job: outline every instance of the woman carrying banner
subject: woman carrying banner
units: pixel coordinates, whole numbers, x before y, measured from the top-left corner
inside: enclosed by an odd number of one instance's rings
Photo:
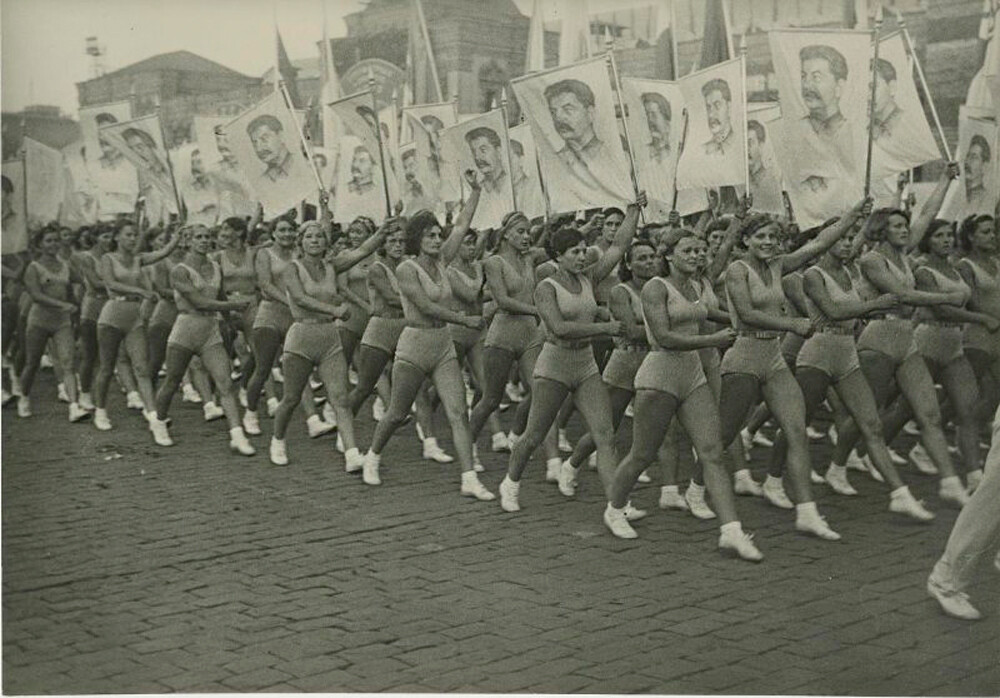
[[[167,341],[166,374],[156,395],[156,413],[150,420],[150,429],[157,444],[161,446],[173,446],[166,422],[170,404],[193,357],[198,356],[211,376],[220,395],[220,400],[229,428],[231,450],[242,455],[253,456],[255,451],[248,441],[241,425],[238,406],[230,375],[232,367],[224,346],[219,326],[218,312],[244,309],[249,300],[219,300],[222,287],[222,274],[218,263],[208,257],[212,247],[212,235],[205,226],[199,224],[189,227],[189,251],[170,271],[170,279],[177,312],[177,317]]]
[[[30,393],[42,356],[50,339],[53,343],[58,364],[63,367],[63,379],[69,403],[69,421],[75,422],[87,416],[88,412],[79,405],[75,375],[73,371],[75,347],[71,316],[76,310],[76,304],[71,301],[71,283],[79,278],[69,263],[60,258],[60,236],[57,229],[43,229],[37,236],[34,246],[39,254],[26,268],[24,276],[25,292],[31,295],[33,303],[29,311],[25,328],[25,364],[19,380],[22,394],[18,399],[18,416],[31,417]]]
[[[420,211],[408,220],[406,232],[406,251],[414,257],[402,262],[396,270],[406,325],[399,338],[393,363],[391,395],[386,415],[377,425],[363,467],[363,481],[370,485],[380,485],[379,471],[380,455],[392,434],[405,420],[418,390],[428,377],[432,379],[449,421],[462,470],[461,494],[487,502],[495,498],[479,481],[474,468],[464,386],[451,335],[447,326],[448,322],[479,328],[483,326],[481,317],[463,315],[448,308],[452,292],[445,267],[456,255],[474,214],[480,195],[480,185],[472,171],[465,174],[472,193],[446,239],[433,213]]]
[[[137,249],[139,234],[131,220],[119,224],[115,236],[116,250],[102,255],[99,265],[100,273],[109,296],[98,317],[98,342],[100,366],[95,382],[95,407],[94,424],[97,429],[106,431],[113,428],[106,411],[108,387],[117,362],[120,347],[123,343],[134,373],[147,420],[153,416],[154,398],[151,378],[148,372],[148,341],[140,313],[140,306],[143,299],[153,300],[159,297],[149,286],[141,267],[152,265],[171,254],[180,241],[180,234],[174,233],[166,245],[155,252],[142,252]]]
[[[549,256],[558,263],[558,270],[538,284],[535,290],[535,304],[546,328],[546,338],[533,372],[532,399],[525,432],[512,448],[506,476],[500,486],[501,506],[507,512],[519,511],[519,489],[521,476],[529,458],[549,431],[563,402],[571,395],[595,442],[598,470],[606,491],[609,489],[617,462],[608,393],[601,378],[590,342],[593,337],[605,335],[619,336],[625,331],[620,321],[598,321],[599,313],[593,289],[610,274],[622,258],[635,233],[640,209],[646,204],[645,192],[640,192],[635,203],[630,205],[612,243],[596,263],[587,268],[587,245],[581,233],[575,228],[565,227],[555,232],[548,243]],[[613,525],[627,524],[623,509]],[[631,510],[632,518],[641,518],[642,512]]]

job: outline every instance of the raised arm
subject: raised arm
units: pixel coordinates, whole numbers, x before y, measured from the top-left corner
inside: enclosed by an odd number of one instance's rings
[[[623,257],[625,251],[636,232],[640,209],[646,205],[646,197],[645,192],[640,192],[638,196],[637,201],[628,205],[625,216],[613,239],[612,243],[593,267],[590,276],[595,285],[608,276],[614,269]]]
[[[193,284],[188,270],[182,265],[177,265],[170,271],[170,278],[173,289],[193,305],[197,310],[206,311],[220,311],[239,310],[245,307],[250,303],[249,298],[237,301],[222,301],[207,295],[198,290]]]
[[[607,335],[621,335],[623,330],[622,323],[617,321],[605,322],[575,322],[565,320],[558,306],[555,290],[550,283],[539,283],[535,290],[534,297],[539,314],[549,331],[560,339],[578,340]]]
[[[145,266],[151,265],[169,256],[178,245],[181,238],[181,231],[177,230],[172,233],[167,244],[160,249],[153,252],[144,252],[137,255],[140,265]]]
[[[806,271],[803,277],[803,289],[806,295],[820,310],[826,317],[836,321],[860,317],[876,311],[886,311],[898,305],[898,298],[893,294],[883,294],[873,299],[865,301],[860,300],[856,301],[848,300],[836,302],[832,300],[823,275],[818,271],[811,269]]]
[[[913,248],[919,243],[931,222],[936,218],[944,202],[945,197],[952,181],[959,177],[959,166],[957,162],[949,162],[944,173],[920,211],[919,215],[914,218],[911,223],[911,233],[908,248]]]
[[[864,199],[856,204],[847,214],[843,216],[835,223],[825,228],[814,238],[793,252],[788,253],[782,256],[782,273],[786,274],[803,266],[826,251],[838,240],[851,229],[859,217],[867,215],[871,207],[871,199]]]
[[[730,299],[730,313],[736,313],[743,323],[758,329],[788,332],[793,332],[802,336],[807,336],[811,329],[811,321],[805,318],[793,318],[780,315],[775,315],[758,310],[753,307],[749,290],[748,269],[745,264],[733,262],[729,267],[726,274],[726,285],[727,293]]]
[[[486,259],[483,264],[485,277],[489,290],[499,309],[509,314],[537,316],[538,312],[534,305],[515,299],[509,295],[503,272],[503,260],[496,254]]]
[[[481,186],[472,170],[467,170],[464,175],[471,190],[471,194],[454,223],[451,232],[444,242],[441,249],[441,261],[447,266],[458,253],[462,240],[469,229],[477,207],[481,192]]]
[[[745,217],[746,208],[743,208],[743,215],[735,216],[731,219],[726,231],[725,236],[716,254],[706,269],[705,276],[710,279],[717,279],[727,267],[732,250],[739,236]],[[745,207],[749,201],[748,197],[744,197],[743,204]]]
[[[435,302],[430,299],[418,277],[418,271],[410,264],[401,264],[397,271],[397,277],[401,293],[405,295],[409,301],[413,303],[422,314],[426,315],[445,322],[476,328],[482,327],[483,322],[480,316],[466,316],[445,306]]]
[[[385,221],[374,234],[370,236],[356,249],[344,250],[334,257],[332,263],[336,272],[340,273],[354,266],[376,252],[383,244],[387,235],[394,231],[401,225],[398,218],[390,218]]]

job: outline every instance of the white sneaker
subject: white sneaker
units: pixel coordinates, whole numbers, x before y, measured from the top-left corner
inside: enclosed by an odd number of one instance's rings
[[[12,366],[8,371],[9,378],[11,385],[11,392],[14,396],[19,397],[23,395],[23,392],[19,381],[19,377],[14,370]]]
[[[855,470],[861,472],[868,472],[868,469],[864,462],[856,450],[852,450],[849,454],[847,459],[844,465],[850,470]]]
[[[500,500],[502,509],[507,512],[512,513],[520,511],[519,498],[519,491],[520,483],[510,480],[506,474],[498,489],[500,496]]]
[[[597,465],[597,455],[596,451],[588,457],[588,468],[592,470],[596,470],[598,466]]]
[[[256,411],[246,410],[244,413],[242,421],[244,432],[248,435],[259,435],[262,433],[260,428],[258,415]]]
[[[511,444],[508,442],[507,435],[502,432],[497,432],[492,435],[491,440],[491,450],[494,452],[509,452]]]
[[[794,505],[787,496],[781,479],[768,476],[762,487],[762,491],[765,499],[774,506],[783,509],[794,509]]]
[[[344,452],[345,464],[345,472],[349,474],[359,473],[362,470],[364,462],[364,457],[356,447]]]
[[[381,480],[379,475],[380,459],[379,455],[370,451],[365,454],[362,466],[362,480],[366,485],[375,486],[381,485]]]
[[[927,585],[928,593],[937,600],[941,608],[947,615],[964,620],[978,620],[983,616],[970,602],[967,594],[957,590],[948,585],[940,584],[932,575],[928,578]]]
[[[817,514],[810,516],[797,516],[795,527],[798,531],[811,534],[824,540],[833,541],[837,541],[841,539],[840,535],[834,531],[826,524],[825,519]]]
[[[558,449],[564,453],[572,453],[573,447],[568,438],[564,429],[558,429]]]
[[[747,428],[743,428],[740,432],[740,437],[744,450],[747,455],[747,459],[749,460],[749,454],[752,449],[753,444],[753,440]]]
[[[330,403],[328,402],[324,404],[322,412],[322,417],[325,422],[332,425],[336,428],[338,423],[336,412]]]
[[[426,460],[432,460],[436,462],[444,464],[454,462],[454,458],[442,449],[434,437],[428,437],[423,442],[423,458]]]
[[[70,403],[68,410],[68,418],[71,423],[77,422],[89,416],[89,412],[83,408],[77,403]]]
[[[917,442],[909,452],[909,459],[913,464],[921,473],[929,475],[935,475],[939,473],[938,469],[921,443]]]
[[[54,365],[51,359],[47,353],[42,355],[39,366],[42,369],[53,369]]]
[[[204,403],[203,407],[204,421],[208,422],[220,419],[225,416],[224,410],[213,401]]]
[[[705,488],[690,484],[685,492],[684,498],[688,508],[692,515],[701,520],[710,520],[716,518],[716,514],[707,504],[705,497]]]
[[[66,403],[70,402],[69,396],[67,392],[66,387],[64,383],[58,383],[57,388],[57,397],[58,401]]]
[[[573,467],[569,459],[561,463],[556,481],[557,481],[559,492],[566,497],[573,497],[576,491],[578,470]]]
[[[847,476],[847,469],[844,467],[840,467],[835,464],[831,463],[828,468],[824,478],[825,481],[836,493],[847,496],[855,496],[858,494],[856,490],[850,483]]]
[[[386,413],[386,407],[380,396],[376,396],[372,406],[372,418],[377,422],[383,419]]]
[[[8,392],[5,388],[0,388],[0,405],[5,406],[15,397],[12,393]]]
[[[754,562],[759,562],[763,560],[763,555],[756,546],[753,541],[753,535],[743,532],[741,528],[728,528],[720,532],[718,546],[721,551],[734,553],[742,559]]]
[[[616,509],[609,502],[603,514],[603,521],[608,528],[616,537],[624,539],[634,539],[638,537],[636,532],[631,526],[625,513],[625,509]]]
[[[680,494],[678,486],[674,485],[662,486],[658,505],[662,509],[673,509],[677,510],[688,511],[689,507],[683,495]]]
[[[889,452],[891,462],[897,466],[907,465],[908,460],[893,449],[886,447]]]
[[[773,447],[773,441],[768,438],[762,431],[758,430],[757,432],[753,434],[752,439],[753,444],[768,448]]]
[[[283,373],[278,366],[273,367],[271,372],[273,380],[279,383],[283,383]]]
[[[78,398],[78,403],[80,407],[86,410],[91,411],[97,409],[93,402],[91,394],[87,392],[80,392]]]
[[[753,479],[751,472],[747,469],[740,469],[734,475],[734,492],[738,495],[763,497],[763,492],[761,485]]]
[[[230,436],[229,447],[234,452],[246,456],[251,456],[255,455],[256,451],[249,442],[242,428],[243,427],[236,427],[230,430]]]
[[[813,427],[811,424],[807,428],[807,435],[810,441],[822,441],[827,435],[826,433]]]
[[[924,507],[922,503],[914,498],[908,487],[904,486],[890,494],[889,511],[893,513],[897,513],[906,515],[916,520],[926,522],[934,519],[935,515]]]
[[[649,484],[653,481],[648,473],[648,470],[643,470],[637,478],[637,482],[643,484]]]
[[[825,478],[820,474],[810,468],[810,480],[811,484],[825,484],[826,482]]]
[[[970,499],[958,476],[949,476],[951,477],[942,478],[939,484],[939,495],[941,499],[959,508],[963,507]]]
[[[175,445],[170,436],[166,422],[159,419],[154,415],[149,420],[149,428],[153,436],[154,441],[157,445],[166,447]]]
[[[919,436],[921,432],[918,424],[914,420],[910,420],[903,426],[902,431],[907,434],[913,436]]]
[[[634,402],[630,402],[627,406],[624,415],[626,417],[632,419],[634,418]]]
[[[884,482],[884,478],[872,462],[870,456],[867,454],[861,459],[865,466],[868,473],[875,481],[880,483]]]
[[[308,417],[306,421],[308,434],[310,438],[317,438],[331,432],[335,429],[335,425],[326,422],[317,414],[313,414]]]
[[[562,464],[562,460],[558,458],[546,460],[546,471],[545,480],[549,483],[558,483],[560,473]]]
[[[246,388],[239,388],[238,393],[238,397],[239,403],[244,409],[248,406],[247,393]]]
[[[350,368],[348,374],[348,378],[349,382],[352,386],[357,385],[359,378],[357,373],[354,368]]]
[[[137,410],[144,410],[145,406],[140,395],[137,391],[131,391],[126,396],[126,405],[128,409]]]
[[[32,412],[30,398],[25,396],[20,396],[17,400],[17,413],[19,418],[29,418],[32,416]]]
[[[461,496],[472,497],[480,501],[492,501],[497,497],[482,485],[474,471],[467,471],[462,473],[462,481],[460,491]]]
[[[626,517],[629,521],[638,521],[648,517],[648,511],[634,506],[631,501],[628,501],[624,509]]]
[[[280,403],[277,397],[271,397],[266,400],[266,410],[269,417],[273,417]]]
[[[95,408],[94,417],[94,426],[99,430],[104,431],[108,431],[112,429],[112,425],[108,417],[106,410],[101,408]]]
[[[828,436],[832,445],[836,446],[839,438],[839,435],[835,424],[831,424],[828,432]]]
[[[195,388],[188,381],[182,384],[182,401],[196,404],[200,404],[202,402],[202,398]]]
[[[344,454],[346,453],[345,449],[345,445],[343,441],[342,435],[338,432],[336,439],[335,448],[339,453]]]
[[[520,439],[520,436],[516,434],[511,430],[507,435],[507,442],[510,449],[512,449]]]
[[[522,402],[524,398],[524,394],[519,388],[514,386],[512,383],[508,382],[505,389],[506,394],[511,403],[518,403]]]
[[[287,455],[286,442],[282,440],[272,437],[269,448],[269,454],[270,462],[277,466],[286,466],[289,462]]]

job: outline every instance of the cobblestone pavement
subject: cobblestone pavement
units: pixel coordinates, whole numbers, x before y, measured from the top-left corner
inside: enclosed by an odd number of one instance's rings
[[[498,506],[459,498],[457,467],[422,462],[410,426],[385,451],[383,487],[371,489],[343,471],[331,437],[309,441],[297,416],[289,434],[290,468],[272,468],[263,452],[251,460],[228,455],[223,423],[203,424],[198,408],[175,403],[175,448],[159,449],[115,394],[111,419],[130,428],[104,433],[65,422],[64,406],[36,399],[36,417],[18,421],[10,408],[3,412],[3,690],[8,693],[137,693],[175,691],[447,691],[998,695],[1000,688],[1000,577],[985,564],[970,594],[987,619],[970,624],[945,617],[924,590],[925,579],[956,517],[934,497],[935,482],[910,470],[906,476],[940,517],[931,527],[907,523],[885,512],[886,495],[869,479],[853,475],[862,497],[847,500],[819,491],[820,508],[845,539],[836,544],[796,535],[790,514],[741,498],[742,517],[768,559],[757,566],[716,554],[716,528],[684,514],[656,510],[656,486],[643,486],[634,499],[654,514],[637,525],[641,539],[627,542],[610,537],[601,524],[602,499],[595,472],[584,474],[577,502],[568,502],[543,481],[543,464],[534,460],[522,487],[522,514],[506,516]],[[485,482],[495,491],[506,459],[488,452],[484,438]],[[39,394],[52,395],[49,374],[38,385]],[[360,435],[367,444],[372,423],[365,418]],[[254,440],[266,451],[266,436]]]

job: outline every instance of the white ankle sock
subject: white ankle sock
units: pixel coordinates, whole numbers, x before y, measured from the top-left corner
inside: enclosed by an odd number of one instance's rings
[[[737,535],[742,534],[742,529],[740,521],[733,521],[720,525],[720,533],[724,534],[730,531]]]

